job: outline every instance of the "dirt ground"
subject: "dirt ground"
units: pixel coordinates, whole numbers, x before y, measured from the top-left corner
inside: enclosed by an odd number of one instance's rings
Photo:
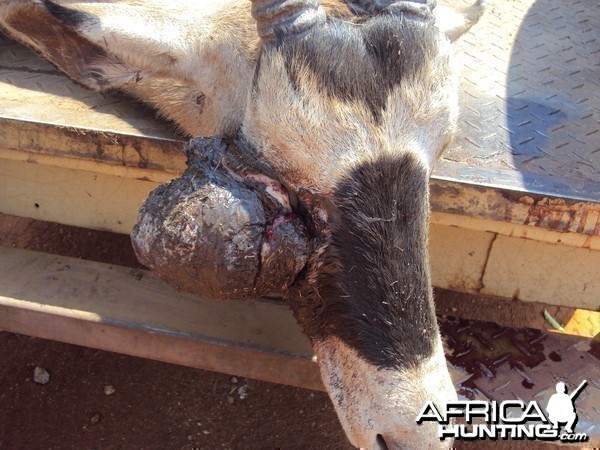
[[[328,397],[322,393],[177,366],[0,331],[0,449],[314,449],[350,449]],[[0,215],[0,244],[139,268],[127,236],[95,231]],[[438,312],[520,326],[548,327],[541,315],[543,306],[461,295],[446,291],[436,291]],[[512,443],[470,444],[456,443],[456,448],[511,448]],[[44,368],[50,375],[50,381],[44,385],[33,382],[35,367]],[[568,317],[570,310],[552,307],[551,311],[560,321]],[[535,443],[518,448],[555,448]]]

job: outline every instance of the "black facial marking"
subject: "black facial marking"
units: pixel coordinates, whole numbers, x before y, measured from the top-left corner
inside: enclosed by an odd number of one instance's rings
[[[309,35],[299,39],[283,39],[278,44],[283,54],[291,81],[298,87],[302,72],[307,70],[313,73],[322,89],[327,95],[349,101],[359,101],[365,103],[372,112],[376,120],[380,118],[390,91],[404,79],[415,79],[423,63],[437,53],[437,32],[432,21],[409,20],[404,14],[383,14],[369,19],[362,23],[354,24],[336,20],[331,20],[322,26],[316,26]]]
[[[64,7],[55,3],[50,0],[42,0],[44,5],[50,14],[51,14],[55,17],[65,25],[75,28],[84,23],[89,16],[82,12],[67,8]]]
[[[322,271],[318,284],[318,294],[323,301],[318,320],[322,336],[335,335],[374,365],[386,368],[399,368],[415,365],[432,354],[438,330],[434,312],[428,264],[428,174],[416,155],[406,154],[398,157],[381,158],[374,162],[363,164],[350,173],[338,188],[334,201],[339,212],[333,223],[333,240],[326,256],[326,262],[332,269]]]

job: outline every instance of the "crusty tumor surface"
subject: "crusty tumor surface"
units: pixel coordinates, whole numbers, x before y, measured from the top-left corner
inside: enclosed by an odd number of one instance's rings
[[[186,147],[188,167],[182,176],[157,188],[151,193],[139,212],[138,221],[132,232],[132,242],[139,260],[160,277],[179,290],[213,298],[226,299],[252,299],[271,292],[282,292],[289,286],[306,263],[309,245],[305,227],[298,217],[281,207],[263,190],[257,188],[256,182],[250,182],[225,168],[222,159],[227,146],[220,138],[193,139]]]

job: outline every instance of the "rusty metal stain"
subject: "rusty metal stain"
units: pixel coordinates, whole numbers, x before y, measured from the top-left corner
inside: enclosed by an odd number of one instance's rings
[[[525,226],[531,224],[538,227],[542,227],[558,231],[563,231],[576,232],[581,234],[598,235],[600,219],[600,204],[592,204],[580,202],[574,203],[570,203],[562,199],[545,197],[537,201],[530,205],[527,217],[524,222]]]
[[[172,173],[181,173],[185,167],[185,158],[181,150],[183,143],[178,140],[154,139],[141,136],[135,136],[88,129],[84,129],[41,123],[34,123],[8,119],[0,117],[0,132],[2,137],[1,146],[5,149],[45,154],[69,158],[84,159],[108,164],[151,169],[164,171]]]
[[[499,188],[489,189],[484,186],[474,186],[469,184],[452,182],[438,179],[433,179],[430,185],[432,210],[436,211],[474,217],[484,218],[507,222],[544,228],[555,231],[584,234],[592,236],[600,236],[600,204],[592,201],[553,197],[541,194],[520,192]]]

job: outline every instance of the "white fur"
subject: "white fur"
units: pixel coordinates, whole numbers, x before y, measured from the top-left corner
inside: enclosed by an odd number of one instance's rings
[[[399,371],[386,369],[379,369],[363,360],[354,350],[334,336],[321,342],[315,342],[313,346],[317,355],[323,380],[336,409],[340,421],[351,443],[358,447],[377,450],[377,433],[382,436],[389,449],[410,448],[418,449],[435,448],[448,448],[452,443],[447,440],[441,442],[437,436],[437,427],[427,422],[417,426],[416,419],[420,411],[427,401],[433,401],[440,407],[448,401],[456,401],[457,397],[448,372],[441,342],[437,338],[435,350],[430,359],[422,361],[417,368]]]
[[[385,155],[396,155],[406,152],[417,153],[429,170],[452,136],[458,114],[457,97],[457,75],[451,64],[452,48],[448,42],[440,39],[440,52],[436,58],[423,64],[422,75],[413,81],[400,84],[389,95],[381,123],[377,123],[365,104],[323,96],[315,76],[308,71],[302,74],[300,82],[295,85],[289,80],[281,53],[263,54],[260,75],[257,80],[256,95],[251,95],[241,131],[249,141],[276,169],[285,182],[296,189],[306,189],[316,193],[327,194],[333,191],[340,178],[363,161],[373,160]]]

